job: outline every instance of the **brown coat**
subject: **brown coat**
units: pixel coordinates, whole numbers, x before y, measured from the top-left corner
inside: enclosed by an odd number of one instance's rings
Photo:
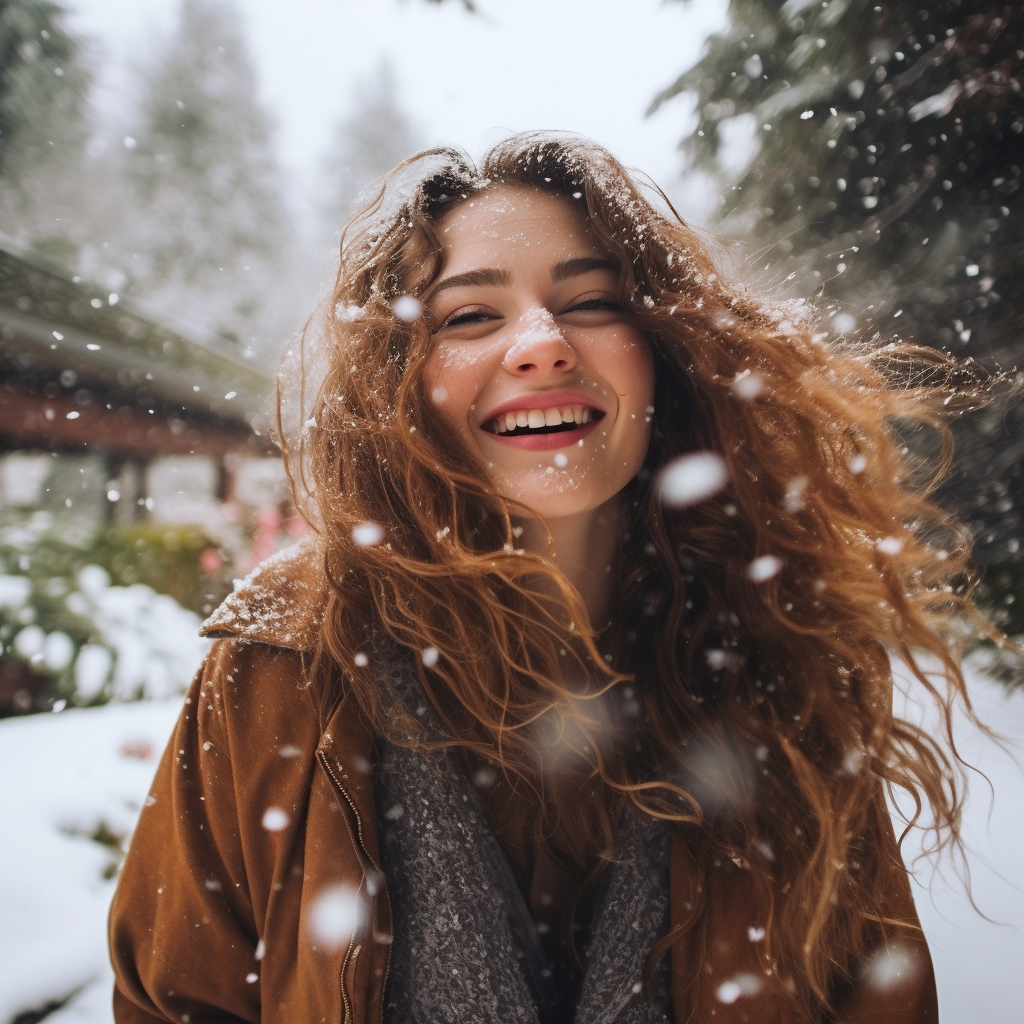
[[[313,549],[301,548],[267,563],[208,620],[203,630],[218,639],[193,683],[131,843],[111,911],[110,940],[116,979],[114,1006],[118,1023],[255,1021],[301,1024],[379,1021],[389,956],[390,914],[386,889],[380,883],[373,795],[373,741],[355,709],[343,699],[324,729],[304,683],[304,659],[315,639],[323,592]],[[708,880],[712,942],[700,953],[683,939],[672,948],[673,1001],[677,1023],[788,1024],[782,1001],[767,993],[726,1002],[714,998],[719,985],[744,973],[760,976],[742,870],[729,867]],[[840,1020],[862,1024],[930,1024],[938,1019],[931,963],[924,940],[910,931],[901,941],[912,957],[903,981],[882,991],[861,984],[844,1006]],[[336,885],[357,894],[362,911],[349,941],[325,942],[315,926],[317,897]],[[673,918],[680,919],[693,877],[683,842],[675,842],[671,861]],[[907,877],[901,872],[878,882],[888,892],[891,917],[917,925]],[[700,1004],[691,996],[690,980],[698,969],[706,973]]]

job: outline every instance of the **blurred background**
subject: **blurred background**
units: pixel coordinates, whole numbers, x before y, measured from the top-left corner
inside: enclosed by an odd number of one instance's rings
[[[1006,376],[1001,401],[956,423],[959,456],[940,496],[972,523],[987,610],[1011,634],[1024,634],[1024,561],[1020,509],[1024,494],[1024,412],[1016,394],[1024,328],[1024,14],[1014,2],[803,0],[0,0],[0,719],[0,814],[16,841],[0,841],[0,1021],[110,1021],[102,926],[113,877],[183,691],[206,649],[196,629],[241,575],[303,534],[272,439],[274,364],[326,287],[341,228],[358,194],[398,161],[428,144],[457,144],[475,156],[511,130],[555,127],[591,136],[661,185],[684,216],[720,239],[740,276],[774,296],[814,296],[830,336],[900,337],[943,348]],[[919,901],[939,967],[944,1020],[1019,1021],[1012,965],[1024,963],[1024,899],[1014,854],[1024,842],[1022,774],[1010,757],[965,728],[964,742],[995,781],[995,814],[979,795],[968,823],[977,893],[995,925],[973,915],[959,883],[936,881],[929,861]],[[975,703],[1012,738],[1024,739],[1024,692],[1017,660],[979,650],[970,664]]]

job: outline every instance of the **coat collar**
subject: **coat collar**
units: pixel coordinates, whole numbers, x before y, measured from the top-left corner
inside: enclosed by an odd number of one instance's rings
[[[243,580],[236,581],[234,590],[202,625],[201,635],[212,638],[234,638],[267,644],[301,652],[310,652],[315,648],[328,592],[322,548],[315,537],[309,537],[263,562]]]

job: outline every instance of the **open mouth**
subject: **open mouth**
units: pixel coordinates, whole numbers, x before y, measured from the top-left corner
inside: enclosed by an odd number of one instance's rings
[[[554,434],[568,432],[596,422],[605,416],[602,411],[588,406],[575,404],[557,407],[524,409],[502,413],[484,425],[484,429],[491,433],[507,437],[515,437]]]

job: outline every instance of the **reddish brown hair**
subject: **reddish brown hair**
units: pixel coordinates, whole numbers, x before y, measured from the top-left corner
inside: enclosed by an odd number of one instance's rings
[[[326,370],[307,431],[291,451],[297,489],[323,538],[331,589],[319,659],[344,680],[373,730],[398,742],[416,742],[416,724],[395,711],[365,657],[385,639],[413,652],[425,690],[443,716],[457,744],[500,764],[508,777],[536,794],[537,834],[582,870],[609,858],[623,802],[675,823],[702,872],[723,855],[746,865],[755,881],[765,960],[786,983],[796,1016],[813,1018],[833,999],[836,974],[849,977],[884,931],[875,878],[889,786],[906,791],[942,834],[955,836],[961,798],[949,724],[952,701],[964,693],[958,625],[972,609],[968,535],[928,497],[950,457],[946,418],[976,394],[953,361],[934,349],[851,341],[818,333],[810,308],[769,303],[720,277],[701,238],[655,196],[653,201],[606,150],[570,136],[513,135],[492,149],[478,168],[453,149],[429,150],[398,168],[344,234],[337,281],[305,340],[322,346]],[[422,296],[441,269],[437,219],[481,191],[499,186],[556,192],[584,212],[597,240],[621,265],[620,300],[650,340],[657,372],[653,439],[644,468],[628,488],[614,632],[595,637],[580,598],[548,557],[517,551],[513,503],[497,495],[423,394],[419,378],[432,340],[426,317],[406,323],[391,306],[399,295]],[[696,451],[717,452],[729,470],[724,491],[686,509],[665,508],[659,498],[658,471],[674,458]],[[944,742],[892,714],[892,658],[904,662],[944,715]],[[941,443],[941,456],[929,466],[904,443],[910,429],[927,428]],[[748,570],[755,558],[780,558],[782,569],[765,580]],[[381,543],[361,546],[352,531],[367,522],[383,528]],[[592,682],[583,688],[566,682],[566,664],[584,665]],[[537,577],[555,582],[561,605],[538,597]],[[706,913],[698,902],[685,928],[701,929]],[[420,653],[432,647],[439,658],[426,666]]]

